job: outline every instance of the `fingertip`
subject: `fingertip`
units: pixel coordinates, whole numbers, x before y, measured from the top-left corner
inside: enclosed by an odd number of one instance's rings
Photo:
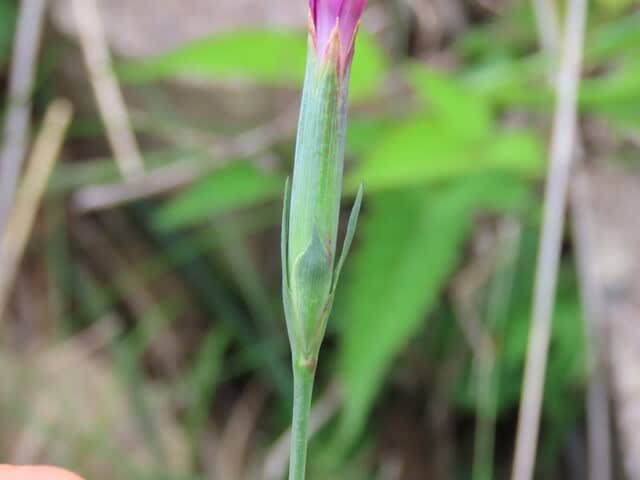
[[[67,470],[58,467],[50,466],[26,466],[4,465],[0,465],[0,480],[83,480],[81,477]]]

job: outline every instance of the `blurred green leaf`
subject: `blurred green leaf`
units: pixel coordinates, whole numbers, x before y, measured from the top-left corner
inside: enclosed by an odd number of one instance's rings
[[[220,170],[214,172],[178,194],[157,211],[154,217],[154,225],[163,230],[177,229],[235,209],[251,206],[273,198],[280,194],[284,184],[284,180],[280,175],[262,172],[248,162],[236,162]]]
[[[235,31],[221,35],[200,39],[149,59],[121,65],[119,70],[125,80],[135,82],[146,82],[174,76],[189,75],[220,80],[236,79],[270,83],[285,83],[299,81],[303,75],[306,56],[306,43],[303,36],[294,32],[258,31]]]
[[[537,35],[536,23],[530,2],[512,2],[505,4],[504,14],[499,15],[490,22],[482,22],[469,29],[464,30],[459,38],[454,38],[454,47],[466,57],[471,57],[474,61],[485,62],[498,57],[509,57],[514,58],[530,50],[531,44],[536,41]]]
[[[581,106],[606,103],[612,97],[620,98],[622,94],[636,94],[633,85],[637,73],[633,65],[640,47],[640,11],[605,22],[589,32],[585,52],[585,64],[591,68],[599,67],[599,76],[585,76],[581,85]],[[471,88],[491,101],[494,105],[512,108],[516,105],[547,108],[552,105],[555,97],[546,77],[546,73],[552,65],[541,53],[526,56],[494,55],[482,62],[472,63],[462,74],[465,81]],[[621,67],[618,61],[626,56],[630,59]],[[486,47],[493,51],[493,42],[489,42]],[[601,69],[604,63],[608,68]]]
[[[360,183],[364,183],[368,192],[441,181],[472,173],[494,170],[506,171],[528,176],[536,176],[544,170],[544,151],[539,139],[532,133],[524,132],[506,132],[497,134],[480,141],[467,142],[456,132],[441,122],[430,117],[419,117],[406,121],[388,129],[367,151],[362,161],[348,176],[346,180],[347,191],[354,191]]]
[[[357,144],[364,158],[346,179],[346,191],[354,191],[362,181],[369,192],[440,181],[485,170],[497,170],[514,172],[524,175],[536,175],[542,172],[544,155],[542,144],[533,133],[514,131],[499,131],[496,127],[491,105],[486,98],[477,94],[466,85],[455,78],[417,64],[410,64],[405,70],[405,74],[413,86],[418,98],[428,105],[427,113],[421,113],[404,121],[375,123],[368,132],[364,127],[355,131],[361,135]],[[373,133],[365,140],[364,133]]]
[[[491,134],[494,124],[492,108],[486,99],[476,94],[454,77],[439,71],[427,68],[422,65],[411,64],[406,73],[419,98],[427,102],[431,112],[437,120],[445,124],[449,129],[458,133],[462,140],[475,140],[485,138]]]
[[[602,107],[608,108],[614,105],[624,105],[634,101],[640,101],[640,60],[635,58],[631,61],[625,62],[617,69],[605,76],[585,81],[580,90],[580,94],[579,98],[581,106],[591,109]]]
[[[543,174],[545,166],[545,150],[543,144],[535,134],[530,131],[518,131],[514,130],[504,132],[487,142],[486,148],[480,156],[486,163],[486,165],[476,165],[476,168],[482,168],[489,167],[520,175],[529,176],[535,176]]]
[[[528,224],[523,230],[518,254],[513,266],[513,283],[509,288],[507,298],[501,297],[500,302],[505,302],[503,320],[489,327],[496,347],[495,369],[498,377],[496,396],[498,411],[503,413],[517,406],[520,399],[521,387],[528,342],[538,246],[539,228]],[[561,268],[558,286],[558,294],[553,316],[551,346],[549,351],[545,393],[545,415],[555,411],[571,409],[572,400],[567,395],[569,391],[583,382],[585,373],[585,343],[577,281],[573,266],[565,262]],[[476,406],[475,374],[469,362],[456,388],[455,400],[459,405],[472,411]]]
[[[581,312],[579,299],[575,288],[559,295],[554,311],[551,345],[548,361],[544,401],[545,413],[566,411],[568,406],[566,393],[583,382],[585,374],[585,354]],[[494,338],[499,342],[498,346],[502,348],[496,358],[496,368],[499,373],[499,388],[497,392],[497,407],[500,412],[515,408],[520,400],[521,387],[527,348],[531,313],[530,299],[515,306],[514,310],[506,327],[493,332]],[[458,386],[456,397],[457,403],[471,411],[475,409],[477,389],[474,385],[474,378],[470,365]],[[519,281],[523,281],[533,289],[529,278],[518,276]],[[536,252],[530,252],[534,260]]]
[[[635,0],[598,0],[597,3],[600,6],[613,13],[617,13],[629,7],[635,3]]]
[[[622,104],[602,105],[597,109],[597,113],[605,118],[622,134],[626,134],[635,132],[636,136],[640,130],[640,116],[637,115],[640,110],[640,97],[635,101]]]
[[[202,435],[206,428],[210,404],[214,396],[216,387],[220,383],[224,367],[224,354],[231,340],[231,334],[225,329],[212,329],[206,335],[199,346],[192,364],[183,376],[183,393],[189,400],[189,407],[186,413],[187,419],[187,426],[191,439],[191,446],[194,460],[198,458],[198,450],[202,443]]]
[[[253,30],[255,31],[238,31],[199,40],[180,47],[175,50],[146,60],[127,63],[120,66],[118,70],[124,80],[131,82],[148,82],[176,76],[193,76],[218,81],[236,80],[276,85],[286,85],[297,86],[302,84],[305,70],[307,46],[306,36],[298,32],[292,32]],[[351,77],[351,95],[357,99],[368,96],[376,90],[386,72],[384,55],[373,37],[362,31],[357,40],[358,53],[355,57]]]
[[[504,107],[524,106],[530,108],[536,108],[543,112],[547,112],[552,106],[555,99],[554,93],[548,82],[538,74],[527,74],[525,70],[513,64],[502,63],[493,65],[488,65],[471,73],[469,80],[493,102]],[[583,78],[580,86],[579,103],[581,109],[589,111],[597,108],[608,107],[612,104],[619,104],[640,99],[640,86],[637,80],[640,73],[639,62],[634,58],[625,62],[619,58],[617,68],[608,68],[601,76]],[[640,48],[640,41],[636,47]]]
[[[419,190],[405,190],[380,194],[371,198],[366,204],[367,212],[361,231],[362,244],[353,258],[339,294],[336,316],[342,320],[343,333],[340,354],[339,370],[344,382],[345,398],[340,440],[348,445],[360,434],[385,376],[395,357],[424,323],[425,316],[435,305],[439,295],[464,252],[463,245],[471,229],[473,214],[480,209],[507,209],[523,205],[529,195],[528,186],[501,175],[485,175],[462,179],[451,185],[429,193]]]
[[[547,81],[545,74],[548,70],[549,63],[540,55],[536,55],[517,60],[508,58],[499,58],[473,66],[464,73],[466,83],[477,92],[487,98],[494,105],[507,108],[511,107],[515,104],[519,105],[526,104],[527,106],[550,105],[553,98],[553,93]]]
[[[368,97],[374,94],[379,88],[387,73],[388,66],[386,57],[375,37],[362,29],[356,40],[356,47],[357,53],[354,57],[350,80],[350,97],[354,100],[360,100]]]
[[[0,67],[3,67],[10,55],[10,50],[15,26],[17,11],[16,4],[10,1],[4,1],[0,3]]]
[[[346,138],[346,145],[347,155],[360,156],[367,152],[370,148],[372,140],[379,138],[382,135],[393,125],[396,119],[390,118],[373,118],[366,116],[362,116],[352,115],[348,123]]]
[[[612,56],[625,51],[631,52],[635,52],[640,45],[640,12],[636,12],[606,22],[596,30],[589,34],[585,52],[585,59],[588,63],[606,61],[610,60]]]

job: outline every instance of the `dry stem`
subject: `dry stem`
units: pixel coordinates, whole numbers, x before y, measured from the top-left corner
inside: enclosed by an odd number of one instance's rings
[[[72,115],[72,106],[67,100],[56,100],[51,104],[46,113],[41,131],[36,141],[21,188],[18,192],[13,209],[8,219],[6,230],[0,239],[0,306],[0,318],[2,318],[19,265],[34,222],[36,213],[45,189],[49,177],[59,153],[66,131]]]
[[[550,155],[549,170],[545,194],[544,222],[541,234],[540,252],[538,257],[531,328],[529,338],[524,380],[521,400],[514,462],[512,480],[532,480],[537,447],[541,408],[553,310],[555,300],[561,248],[565,222],[565,215],[572,161],[576,145],[577,121],[577,93],[579,85],[587,10],[587,0],[570,0],[563,49],[556,88],[557,98]]]
[[[127,181],[143,173],[144,168],[142,157],[134,134],[132,130],[122,93],[112,68],[112,64],[96,0],[73,0],[72,5],[75,17],[77,32],[90,76],[91,82],[101,115],[107,131],[107,136],[119,168],[123,176]]]
[[[13,51],[12,67],[9,75],[8,98],[8,107],[5,120],[3,144],[0,153],[0,234],[2,233],[10,213],[26,152],[30,126],[30,101],[34,80],[35,63],[41,36],[44,13],[46,4],[45,0],[22,0],[20,8]]]

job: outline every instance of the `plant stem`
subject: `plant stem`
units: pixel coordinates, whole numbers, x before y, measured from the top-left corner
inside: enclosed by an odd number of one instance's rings
[[[562,50],[562,59],[555,84],[557,97],[550,153],[549,168],[545,194],[544,215],[535,279],[533,306],[519,414],[512,474],[512,480],[531,480],[534,476],[544,386],[557,285],[565,221],[565,213],[573,160],[575,155],[578,120],[577,100],[580,83],[588,5],[587,0],[572,0],[567,3],[566,24]]]
[[[291,442],[291,450],[289,476],[289,480],[305,480],[305,475],[308,440],[308,427],[312,395],[315,373],[315,367],[310,367],[300,363],[294,359],[293,367],[294,385],[293,410]]]
[[[494,459],[497,395],[496,389],[497,385],[497,365],[495,361],[493,352],[488,351],[481,354],[481,358],[476,359],[475,363],[477,388],[477,423],[475,432],[473,465],[472,470],[472,480],[491,480],[494,476]]]

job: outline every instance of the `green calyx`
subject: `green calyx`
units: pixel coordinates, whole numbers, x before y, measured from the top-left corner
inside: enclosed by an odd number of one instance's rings
[[[291,203],[288,262],[291,267],[305,252],[317,232],[329,256],[333,257],[335,250],[342,185],[344,148],[344,133],[346,126],[346,93],[343,87],[344,83],[339,79],[335,62],[326,60],[319,64],[311,48],[309,57],[301,106],[291,195]]]
[[[341,271],[351,246],[355,233],[363,196],[363,187],[359,188],[350,216],[340,258],[334,263],[334,256],[327,251],[316,228],[308,246],[290,267],[287,261],[289,254],[288,233],[290,229],[290,212],[291,200],[288,180],[286,181],[283,214],[281,246],[283,281],[283,298],[288,332],[294,360],[298,367],[315,369],[318,353],[323,339]]]
[[[338,61],[339,50],[336,45],[319,63],[313,48],[309,49],[309,55],[301,106],[292,186],[286,189],[282,237],[282,263],[285,312],[294,361],[302,365],[314,366],[325,330],[332,304],[338,277],[353,237],[362,195],[360,190],[350,221],[340,260],[336,261],[336,248],[341,200],[348,93],[347,89],[348,79],[339,72]]]

